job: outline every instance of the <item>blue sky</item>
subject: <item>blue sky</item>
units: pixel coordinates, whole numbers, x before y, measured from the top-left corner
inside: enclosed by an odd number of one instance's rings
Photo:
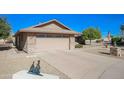
[[[13,33],[14,33],[20,29],[25,28],[30,26],[35,25],[42,22],[48,21],[52,19],[56,19],[58,20],[67,26],[74,30],[78,32],[82,32],[85,29],[89,27],[98,27],[101,31],[103,37],[105,37],[107,35],[108,31],[110,31],[112,35],[119,35],[120,33],[120,25],[123,24],[124,24],[124,15],[122,14],[0,14],[0,17],[7,17],[7,19],[9,23],[12,27],[12,29]]]

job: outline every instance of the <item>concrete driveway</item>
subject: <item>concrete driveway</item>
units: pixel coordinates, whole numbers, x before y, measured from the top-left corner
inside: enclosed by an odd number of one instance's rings
[[[89,53],[85,52],[84,51],[80,49],[81,50],[65,51],[45,51],[39,54],[37,54],[38,56],[39,57],[47,62],[51,65],[55,67],[57,69],[65,74],[70,78],[76,78],[74,79],[80,78],[84,79],[83,78],[87,79],[92,78],[90,79],[105,78],[112,78],[110,79],[119,78],[124,78],[124,61],[123,59],[119,59],[112,57],[103,56]]]

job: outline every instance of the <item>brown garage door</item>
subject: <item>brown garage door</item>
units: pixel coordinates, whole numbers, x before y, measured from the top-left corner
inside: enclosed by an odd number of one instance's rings
[[[36,40],[36,47],[37,51],[46,50],[68,50],[69,48],[69,38],[67,37],[43,37],[45,38],[41,37],[37,37]]]

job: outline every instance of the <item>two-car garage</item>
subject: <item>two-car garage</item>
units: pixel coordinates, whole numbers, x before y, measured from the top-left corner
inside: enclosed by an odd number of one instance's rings
[[[70,46],[69,44],[70,44],[69,36],[65,35],[67,36],[61,35],[37,35],[36,38],[36,47],[34,47],[40,51],[43,50],[54,50],[52,49],[57,50],[68,50]]]

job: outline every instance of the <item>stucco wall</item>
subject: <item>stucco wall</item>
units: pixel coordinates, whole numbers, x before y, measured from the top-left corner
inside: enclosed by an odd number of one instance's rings
[[[27,36],[27,52],[29,53],[34,51],[35,49],[36,42],[36,38],[35,34],[31,33],[28,33]]]
[[[54,23],[51,23],[51,24],[42,27],[42,29],[56,29],[56,30],[63,30],[63,29],[65,30],[64,28],[57,26],[57,24]],[[67,30],[67,29],[66,29]]]
[[[15,39],[16,48],[19,48],[19,35],[16,35],[16,41]]]
[[[16,39],[15,44],[16,42],[16,47],[20,50],[28,51],[27,50],[27,33],[21,33],[17,35],[16,34]]]
[[[27,39],[27,34],[26,33],[22,35],[24,35],[24,44],[23,42],[24,46],[23,50],[24,50],[26,53],[28,49],[28,45],[27,42],[28,44]]]
[[[70,36],[70,49],[74,49],[75,47],[75,37],[74,36]]]

